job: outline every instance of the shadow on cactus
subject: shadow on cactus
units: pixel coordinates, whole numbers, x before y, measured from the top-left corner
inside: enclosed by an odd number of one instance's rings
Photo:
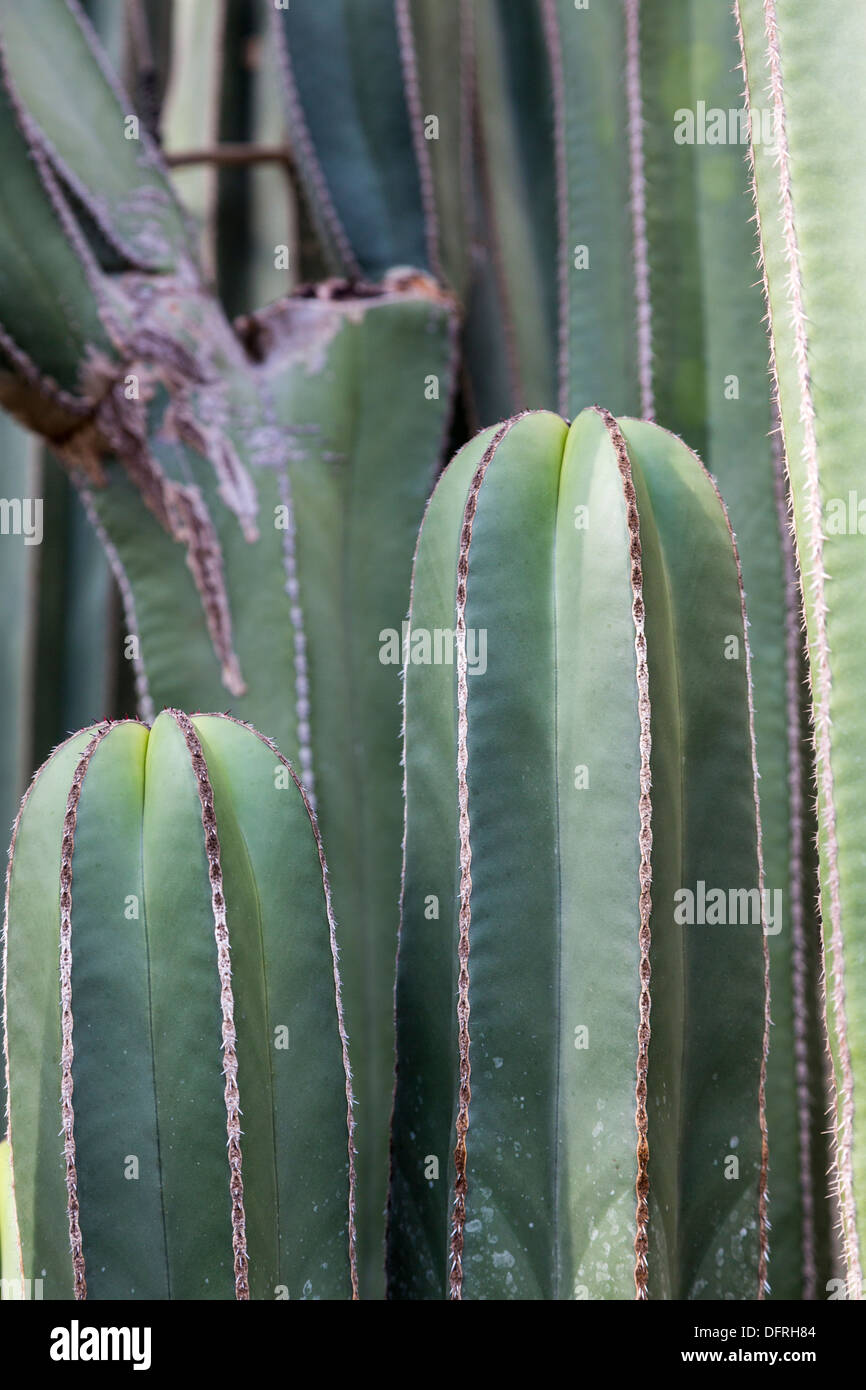
[[[314,813],[290,766],[271,742],[232,717],[165,710],[150,728],[133,720],[102,724],[76,734],[56,750],[31,783],[15,826],[8,874],[4,968],[10,1143],[14,1202],[3,1223],[15,1233],[17,1278],[41,1279],[44,1298],[201,1299],[335,1299],[356,1297],[352,1097],[327,870]],[[4,1276],[11,1275],[7,1238],[4,1242]]]

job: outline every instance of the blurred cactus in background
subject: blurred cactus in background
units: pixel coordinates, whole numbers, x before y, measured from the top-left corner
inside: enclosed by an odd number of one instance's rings
[[[275,742],[302,782],[328,854],[355,1099],[357,1273],[361,1298],[384,1297],[387,1200],[390,1297],[823,1298],[838,1285],[861,1297],[862,1144],[853,1097],[864,1039],[857,605],[862,575],[858,526],[836,533],[827,508],[856,494],[856,429],[863,398],[856,233],[863,178],[844,156],[863,93],[864,20],[843,0],[741,0],[737,10],[698,0],[89,0],[0,0],[0,360],[4,721],[0,795],[7,831],[35,766],[66,767],[100,728],[108,748],[175,737],[161,709],[225,709]],[[767,895],[763,939],[677,921],[674,893],[712,884]],[[15,1172],[38,1168],[17,1219],[28,1240],[62,1242],[56,1202],[38,1233],[33,1194],[63,1187],[63,1145],[13,1132]],[[634,548],[644,548],[652,730],[636,724]],[[512,1012],[539,1124],[511,1110],[510,1074],[494,1036]],[[571,1055],[565,1026],[583,993],[610,1019],[606,1046]],[[593,741],[593,795],[566,797],[572,742]],[[50,1044],[34,1094],[50,1134],[62,1066]],[[13,955],[6,983],[11,1045],[31,966]],[[460,677],[467,627],[484,631],[486,670]],[[508,1235],[514,1264],[488,1262],[476,1221]],[[442,630],[441,661],[412,664],[412,632]],[[4,1278],[15,1206],[0,1178]],[[147,1262],[165,1297],[181,1288],[162,1256]],[[54,900],[44,902],[44,940],[65,929]],[[346,1269],[331,1264],[326,1297],[346,1297]],[[38,957],[42,1007],[52,1007],[48,954]],[[735,1136],[741,1176],[718,1187]],[[605,1274],[589,1246],[600,1229],[611,1249]],[[336,1141],[322,1150],[323,1172],[343,1173]],[[737,655],[716,663],[718,634],[738,639]],[[827,100],[821,139],[811,138],[808,113]],[[570,489],[590,519],[584,532],[569,514]],[[837,189],[845,186],[854,214],[840,226]],[[475,971],[463,981],[471,909]],[[711,1095],[726,1118],[720,1129],[704,1114]],[[32,909],[12,891],[12,926]],[[593,1148],[596,1104],[609,1139]],[[533,1209],[508,1217],[531,1186]]]
[[[772,360],[805,616],[818,808],[823,967],[821,985],[832,1065],[833,1189],[839,1205],[842,1253],[849,1298],[863,1298],[863,1214],[866,1207],[866,1138],[859,1104],[855,1107],[866,1042],[866,876],[864,872],[862,758],[864,719],[862,703],[863,603],[862,539],[866,529],[861,502],[860,431],[864,423],[863,328],[866,293],[860,271],[861,239],[854,231],[866,211],[866,181],[859,163],[851,167],[848,131],[859,129],[865,98],[859,65],[839,61],[846,55],[866,53],[866,13],[835,0],[814,14],[804,6],[740,0],[737,12],[752,129],[756,132],[763,105],[769,106],[771,140],[753,140],[752,172],[773,349]],[[827,198],[844,187],[845,209],[842,217]]]

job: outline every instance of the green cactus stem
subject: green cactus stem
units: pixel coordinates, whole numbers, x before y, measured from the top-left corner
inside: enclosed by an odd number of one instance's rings
[[[273,36],[280,58],[283,90],[289,134],[306,197],[331,270],[353,277],[378,280],[394,266],[413,265],[429,271],[462,292],[469,271],[467,226],[471,199],[471,14],[466,0],[320,0],[316,3],[272,9]]]
[[[163,707],[230,708],[272,736],[293,760],[316,805],[333,864],[335,909],[343,931],[347,1017],[358,1046],[360,1240],[368,1285],[381,1284],[393,1048],[393,977],[400,876],[399,664],[381,660],[381,632],[399,631],[408,606],[412,549],[447,434],[454,388],[458,312],[451,296],[421,271],[389,270],[377,285],[336,280],[283,297],[231,324],[204,282],[160,156],[143,131],[126,139],[128,102],[91,51],[91,39],[64,0],[38,0],[67,39],[51,38],[52,72],[73,74],[91,93],[87,124],[43,99],[37,29],[0,0],[0,50],[5,58],[0,134],[16,191],[0,235],[0,402],[53,442],[79,489],[109,556],[125,607],[124,655],[134,664],[142,717]],[[394,15],[388,13],[398,82],[404,81]],[[106,158],[112,167],[110,186],[100,189],[95,173]],[[437,24],[413,5],[413,23]],[[129,208],[152,209],[139,226]]]
[[[149,1299],[349,1298],[356,1295],[352,1097],[327,870],[313,811],[290,766],[271,742],[233,718],[165,710],[150,728],[131,720],[81,731],[59,747],[34,778],[21,807],[10,852],[4,946],[4,993],[10,1148],[20,1278],[42,1277],[45,1298]]]
[[[766,930],[772,930],[779,897],[764,896],[744,605],[735,545],[717,491],[693,453],[657,426],[592,409],[570,426],[547,412],[521,415],[465,446],[442,476],[427,511],[416,556],[405,668],[406,834],[397,998],[398,1052],[389,1245],[390,1282],[397,1297],[463,1299],[760,1298],[767,1277],[765,1075],[768,1023]],[[428,656],[437,632],[456,638],[456,664]]]
[[[825,1022],[833,1064],[833,1175],[849,1298],[863,1298],[863,1214],[866,1209],[866,1128],[858,1089],[866,1058],[866,883],[863,850],[862,752],[866,735],[863,708],[863,552],[860,445],[864,423],[864,352],[862,328],[866,307],[860,229],[866,216],[866,181],[855,153],[866,108],[860,65],[849,61],[866,43],[866,11],[837,0],[814,7],[792,0],[741,0],[737,7],[751,129],[755,197],[772,339],[772,367],[777,388],[794,533],[806,621],[818,809]]]

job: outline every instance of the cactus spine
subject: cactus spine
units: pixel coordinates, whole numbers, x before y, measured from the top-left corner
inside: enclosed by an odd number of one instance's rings
[[[406,839],[397,1001],[398,1049],[389,1256],[392,1293],[420,1298],[758,1298],[766,1279],[766,1134],[763,1113],[768,1017],[762,874],[743,602],[736,553],[724,511],[708,475],[680,441],[654,426],[589,410],[570,427],[545,412],[522,415],[468,445],[448,468],[431,500],[418,544],[405,666]],[[424,658],[435,633],[456,628],[456,669]],[[711,891],[730,908],[701,924],[700,894]]]
[[[41,1274],[49,1298],[346,1298],[356,1294],[352,1104],[328,880],[316,823],[304,792],[274,745],[235,719],[167,711],[149,728],[131,720],[81,731],[56,750],[31,783],[16,824],[8,873],[4,965],[9,1130],[21,1279]]]

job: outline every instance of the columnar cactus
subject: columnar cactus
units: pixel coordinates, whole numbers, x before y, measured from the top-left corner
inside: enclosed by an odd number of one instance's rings
[[[0,588],[13,597],[0,621],[0,665],[9,668],[0,803],[11,822],[25,778],[67,729],[132,710],[223,708],[269,732],[296,766],[329,848],[347,1027],[354,1039],[358,1262],[361,1296],[382,1291],[394,966],[400,888],[399,633],[420,517],[448,441],[528,408],[574,416],[585,403],[662,421],[704,459],[725,500],[741,561],[751,641],[773,1041],[759,1088],[771,1156],[761,1151],[757,1234],[746,1217],[743,1260],[720,1235],[708,1278],[708,1246],[749,1172],[754,1196],[756,1114],[730,1125],[737,1177],[713,1207],[705,1182],[697,1076],[734,1049],[753,1095],[755,1043],[765,1010],[739,926],[743,1035],[731,1016],[709,1036],[699,951],[716,969],[715,927],[674,927],[661,914],[677,856],[670,846],[682,837],[682,891],[712,890],[703,778],[729,808],[745,781],[742,624],[720,687],[732,708],[707,719],[705,742],[740,759],[722,775],[688,710],[711,705],[693,656],[732,596],[731,550],[712,491],[692,458],[670,437],[590,414],[560,451],[560,478],[590,477],[593,497],[557,517],[545,597],[543,546],[509,579],[518,615],[506,639],[493,622],[464,630],[466,680],[453,691],[424,655],[443,653],[453,615],[438,637],[420,621],[408,673],[409,781],[391,1250],[392,1291],[751,1296],[767,1261],[762,1203],[773,1220],[771,1296],[822,1296],[837,1256],[826,1198],[827,1034],[836,1088],[835,1172],[850,1293],[861,1296],[864,1129],[854,1095],[866,1009],[857,969],[864,959],[857,703],[861,684],[852,616],[860,595],[858,327],[864,319],[856,233],[863,190],[848,154],[862,107],[864,20],[848,0],[0,0],[0,404],[55,449],[81,496],[70,508],[68,479],[42,472],[36,449],[10,422],[0,431],[7,495],[37,495],[45,501],[45,546],[7,545],[4,503]],[[546,1130],[535,1195],[556,1191],[555,1236],[494,1237],[504,1284],[485,1287],[472,1163],[485,1167],[496,1083],[509,1080],[509,1056],[477,1072],[487,992],[508,999],[512,972],[535,979],[526,1010],[549,992],[571,998],[571,960],[598,1001],[622,990],[604,1021],[575,1021],[576,1049],[561,1040],[533,1063],[536,1087],[565,1098]],[[653,742],[653,933],[647,947],[646,899],[633,903],[639,943],[623,944],[629,885],[647,871],[641,790],[630,861],[622,847],[633,783],[647,772],[643,704],[629,725],[623,694],[639,670],[591,636],[615,601],[601,582],[638,534]],[[415,616],[442,581],[456,603],[460,576],[452,572],[469,485],[492,433],[461,455],[432,505],[419,553]],[[469,1028],[468,1075],[439,1073],[453,961],[435,954],[432,1004],[416,982],[417,954],[444,946],[453,853],[472,850],[454,883],[456,961],[471,935],[474,967],[449,1047]],[[539,961],[512,946],[486,977],[485,872],[501,872],[502,917],[521,907],[508,871],[518,865],[547,941]],[[568,1090],[572,1062],[618,1099],[609,1190],[580,1175],[586,1129]],[[487,463],[465,548],[472,547],[468,610],[486,584],[488,499],[504,463],[535,431],[564,431],[549,415],[508,425]],[[631,792],[584,754],[566,796],[572,710],[604,713],[629,751]],[[556,806],[552,848],[541,832],[512,846],[489,829],[509,768],[529,826]],[[457,1191],[458,1231],[446,1231],[442,1146],[451,1104],[465,1132],[469,1189]],[[619,848],[613,906],[588,870],[589,890],[545,904],[607,840]],[[768,346],[748,166],[742,47],[779,401],[765,369]],[[823,943],[813,842],[819,838],[801,634],[804,607],[810,646],[821,834]],[[628,458],[639,519],[607,477],[604,511],[620,519],[597,534],[597,471]],[[649,1053],[635,1067],[633,1116],[624,1078],[628,1073],[627,1021],[646,1049],[645,1006],[633,970],[653,969]],[[620,950],[619,971],[589,972],[583,900]],[[521,752],[484,730],[525,702],[527,745]],[[711,574],[691,609],[692,541],[706,527]],[[691,535],[674,537],[662,499],[696,509]],[[679,1159],[658,1116],[677,1112],[690,1139]],[[622,1146],[645,1107],[650,1157]],[[105,549],[124,608],[107,622]],[[532,633],[522,607],[532,575],[543,618]],[[641,1188],[626,1239],[621,1205],[633,1180]],[[425,1142],[420,1188],[415,1145],[436,1114],[437,1140]],[[610,631],[631,633],[623,589]],[[787,528],[787,453],[797,551]],[[835,191],[845,186],[851,215],[840,220]],[[470,797],[466,844],[456,807]],[[515,557],[538,530],[508,540]],[[555,1274],[538,1253],[559,1246]]]
[[[57,749],[33,780],[16,821],[8,874],[4,960],[7,1077],[18,1273],[23,1280],[42,1277],[45,1298],[350,1298],[356,1290],[351,1090],[327,872],[314,815],[290,766],[270,741],[233,718],[166,710],[150,728],[133,720],[102,724],[78,733]]]
[[[714,484],[682,442],[655,426],[592,409],[570,426],[547,412],[520,415],[463,448],[437,485],[420,534],[405,652],[405,859],[397,999],[398,1049],[389,1252],[391,1292],[415,1298],[759,1298],[767,1276],[765,1077],[768,1018],[766,932],[777,928],[780,893],[763,884],[744,609],[735,544]]]
[[[471,6],[461,0],[320,0],[314,5],[270,6],[273,38],[279,55],[287,122],[300,176],[330,268],[353,277],[381,278],[392,266],[408,264],[426,269],[462,292],[469,268],[468,226],[471,200],[471,89],[472,35]]]
[[[736,25],[731,6],[694,0],[640,0],[639,40],[643,146],[655,417],[682,436],[704,459],[725,499],[741,557],[753,659],[756,750],[761,779],[762,844],[767,882],[785,891],[781,929],[769,937],[773,1034],[767,1073],[767,1118],[772,1139],[769,1184],[773,1230],[772,1297],[785,1299],[819,1297],[832,1271],[831,1210],[823,1195],[828,1164],[825,1085],[817,966],[820,952],[811,846],[817,828],[808,781],[808,748],[800,721],[805,678],[800,660],[802,620],[787,516],[784,471],[766,363],[768,352],[749,185],[748,142]]]
[[[522,407],[549,406],[570,414],[592,399],[662,420],[700,453],[719,482],[737,536],[752,627],[756,746],[761,775],[767,879],[785,891],[784,922],[769,942],[773,991],[773,1049],[768,1063],[767,1110],[773,1124],[774,1297],[815,1297],[831,1271],[829,1204],[813,1196],[826,1166],[825,1091],[818,1021],[817,938],[808,847],[814,831],[800,718],[799,610],[786,528],[784,482],[775,432],[745,154],[747,138],[735,22],[730,7],[697,0],[635,0],[583,8],[567,0],[478,0],[462,9],[462,42],[454,3],[436,7],[469,96],[476,98],[477,147],[473,196],[478,223],[464,340],[470,413],[482,425]],[[376,248],[394,244],[381,176],[382,144],[361,134],[386,122],[359,73],[365,42],[390,55],[387,80],[375,92],[392,121],[387,171],[393,180],[408,150],[407,119],[418,151],[452,160],[460,148],[453,106],[438,85],[424,91],[422,111],[444,113],[440,139],[426,141],[411,83],[402,97],[394,57],[394,7],[386,0],[346,48],[344,27],[355,26],[354,6],[328,3],[281,12],[275,21],[285,47],[288,108],[306,187],[321,222],[342,227],[344,248],[336,263],[370,265],[369,220],[377,226]],[[418,176],[404,167],[404,254],[418,254]],[[339,104],[326,104],[302,57],[313,50],[317,63],[342,72]],[[435,183],[427,179],[427,231],[454,225]],[[353,147],[351,198],[338,160]]]
[[[577,8],[570,0],[479,0],[475,9],[480,125],[492,219],[514,386],[498,414],[544,404],[571,416],[588,401],[603,399],[613,410],[659,419],[699,453],[718,482],[736,534],[751,622],[757,759],[761,773],[764,859],[768,881],[786,890],[782,928],[769,939],[773,1000],[773,1046],[768,1063],[767,1110],[775,1138],[770,1178],[774,1237],[773,1297],[814,1298],[832,1271],[829,1204],[813,1197],[827,1165],[817,974],[818,947],[809,846],[816,829],[810,795],[803,796],[808,761],[801,730],[800,608],[791,569],[783,474],[774,418],[746,156],[748,142],[735,20],[730,6],[697,0],[637,0]],[[559,392],[537,388],[559,338]],[[552,297],[555,313],[539,345],[537,319]],[[483,351],[477,375],[491,379],[491,353]]]
[[[163,706],[224,708],[270,732],[294,762],[318,812],[331,859],[336,914],[342,925],[347,1025],[357,1039],[359,1230],[368,1286],[381,1287],[393,1057],[393,984],[400,874],[399,664],[380,660],[379,632],[398,630],[407,610],[412,552],[425,501],[435,478],[453,397],[456,309],[450,296],[426,274],[398,269],[376,286],[334,280],[281,299],[231,325],[203,279],[159,150],[126,119],[129,105],[94,57],[87,30],[67,0],[38,0],[33,17],[0,0],[0,138],[18,209],[36,219],[33,239],[12,215],[0,225],[0,401],[53,440],[77,485],[109,555],[125,604],[125,653],[135,663],[142,718]],[[41,53],[44,24],[65,100],[46,102]],[[76,123],[65,103],[80,85],[89,92],[90,120]],[[46,290],[45,265],[58,270],[64,293]],[[34,311],[41,294],[52,309],[50,331]],[[104,713],[97,701],[85,718]]]
[[[866,211],[866,180],[853,151],[866,111],[862,71],[848,60],[866,46],[866,10],[835,0],[814,7],[794,0],[738,0],[743,62],[751,121],[754,182],[773,346],[772,365],[777,389],[805,614],[810,673],[818,809],[826,1023],[834,1074],[834,1175],[849,1298],[864,1296],[863,1220],[866,1209],[866,1138],[860,1076],[866,1066],[866,889],[862,763],[866,726],[863,703],[863,557],[864,513],[861,444],[866,418],[864,403],[866,287],[862,273],[862,226]]]

